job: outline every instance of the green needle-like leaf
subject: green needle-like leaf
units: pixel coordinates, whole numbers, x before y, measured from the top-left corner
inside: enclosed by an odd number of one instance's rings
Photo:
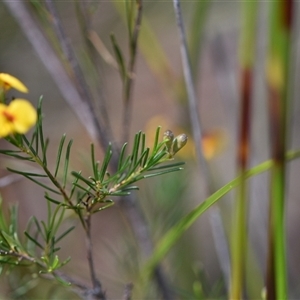
[[[84,177],[78,172],[72,171],[71,174],[82,181],[86,183],[91,189],[95,190],[95,186],[93,182],[90,181]],[[80,186],[81,185],[76,184],[76,186],[80,187],[85,190],[85,188]],[[73,185],[75,184],[74,182]]]
[[[44,248],[35,238],[31,237],[29,233],[26,231],[24,233],[26,237],[30,240],[37,246],[41,249],[43,250]]]
[[[73,140],[70,140],[68,144],[66,152],[64,168],[63,177],[63,188],[65,188],[67,181],[68,170],[70,157],[71,148],[73,143]]]
[[[59,194],[60,196],[60,192],[51,188],[40,182],[34,179],[29,175],[26,174],[26,173],[19,171],[9,168],[6,168],[10,171],[14,173],[22,175],[26,178],[34,182],[44,188],[56,194]],[[45,177],[43,176],[38,176],[41,177]]]
[[[101,181],[102,182],[107,171],[108,166],[111,158],[112,156],[111,144],[109,144],[108,148],[105,154],[105,155],[101,168],[99,176],[99,181]]]
[[[59,144],[58,151],[56,159],[56,163],[55,168],[54,177],[57,177],[57,174],[59,169],[61,158],[63,148],[66,137],[66,133],[65,135],[64,133],[61,139]]]
[[[122,82],[124,83],[126,80],[127,76],[127,72],[124,58],[121,50],[119,46],[113,33],[110,36],[116,59],[116,60],[118,64],[120,74]]]
[[[65,231],[56,239],[56,243],[57,243],[67,235],[74,229],[75,229],[75,226],[73,226],[69,228]]]

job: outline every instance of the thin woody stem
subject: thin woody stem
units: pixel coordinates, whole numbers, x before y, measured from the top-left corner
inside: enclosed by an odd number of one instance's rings
[[[100,282],[97,278],[96,272],[95,271],[95,267],[93,255],[93,248],[91,234],[91,215],[89,214],[88,213],[85,219],[86,243],[87,253],[87,257],[90,273],[93,289],[92,291],[89,291],[94,299],[105,300],[106,300],[106,295],[102,288],[102,286]]]

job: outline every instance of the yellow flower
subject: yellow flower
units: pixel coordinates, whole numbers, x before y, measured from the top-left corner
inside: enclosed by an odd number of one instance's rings
[[[0,90],[4,91],[4,92],[10,89],[11,88],[13,88],[19,91],[24,93],[28,93],[28,89],[27,88],[21,81],[14,77],[8,74],[4,73],[0,73]]]
[[[0,137],[5,137],[10,134],[15,133],[25,134],[37,121],[37,113],[34,107],[27,100],[23,99],[15,99],[8,105],[0,103]]]

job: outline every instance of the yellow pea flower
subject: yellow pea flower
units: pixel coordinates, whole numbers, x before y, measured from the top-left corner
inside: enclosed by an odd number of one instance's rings
[[[31,104],[31,103],[24,99],[15,99],[8,105],[0,103],[0,137],[5,137],[10,134],[15,133],[25,134],[37,121],[37,113],[35,109]]]
[[[28,90],[26,86],[19,80],[13,76],[9,74],[4,73],[0,73],[0,90],[4,91],[4,92],[10,89],[11,88],[13,88],[19,91],[24,93],[28,93]]]

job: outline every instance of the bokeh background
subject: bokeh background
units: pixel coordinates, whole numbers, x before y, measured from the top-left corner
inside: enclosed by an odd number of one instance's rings
[[[135,76],[130,137],[140,130],[145,131],[150,142],[158,125],[164,130],[171,129],[176,135],[185,132],[189,135],[188,145],[176,159],[187,161],[183,171],[141,182],[137,197],[148,223],[154,243],[185,214],[205,199],[203,176],[195,159],[192,139],[186,97],[184,92],[178,33],[172,1],[149,1],[144,3],[143,21],[151,28],[163,52],[168,69],[163,73],[147,53],[153,45],[149,40],[142,40],[138,52]],[[198,46],[193,66],[195,73],[199,113],[207,147],[206,152],[213,180],[213,189],[216,190],[234,178],[236,173],[236,142],[239,120],[239,109],[238,42],[241,23],[240,1],[211,1],[203,4],[198,18],[200,29],[197,36]],[[9,73],[20,79],[31,90],[26,97],[36,105],[41,95],[43,96],[44,130],[50,140],[49,151],[49,164],[54,164],[56,150],[63,132],[74,141],[71,168],[89,174],[89,145],[93,140],[74,112],[74,108],[69,106],[49,73],[6,4],[0,2],[0,72]],[[230,192],[215,207],[204,214],[180,240],[162,264],[173,288],[177,291],[178,299],[226,299],[226,261],[220,262],[220,254],[226,252],[234,193]],[[104,286],[110,299],[120,299],[126,283],[136,281],[143,258],[133,237],[128,221],[117,205],[96,215],[93,221],[94,252],[98,275]],[[54,1],[67,34],[85,73],[86,79],[93,90],[97,107],[101,109],[99,102],[104,100],[115,142],[122,142],[122,114],[124,107],[121,81],[117,70],[105,62],[99,53],[96,59],[101,72],[96,83],[91,79],[94,71],[90,66],[79,25],[75,1]],[[251,246],[248,280],[249,298],[260,295],[263,288],[263,276],[266,265],[269,175],[265,173],[250,180],[249,205],[249,231]],[[251,167],[270,157],[265,78],[265,59],[267,47],[268,3],[263,1],[259,6],[256,53],[253,116],[252,122]],[[29,168],[0,155],[1,192],[6,210],[12,204],[19,203],[20,228],[24,228],[31,215],[35,215],[40,220],[46,219],[46,202],[41,188],[19,177],[10,177],[5,167]],[[288,167],[288,190],[287,213],[289,284],[291,299],[300,298],[299,275],[300,252],[299,235],[299,161],[293,161]],[[0,299],[76,299],[76,295],[46,280],[35,280],[24,270],[13,275],[2,275],[0,282]],[[120,2],[101,1],[87,2],[93,10],[91,25],[109,51],[113,53],[110,36],[113,31],[126,58],[128,58],[128,36]],[[69,223],[78,226],[62,243],[61,257],[72,256],[71,262],[64,268],[65,272],[87,283],[89,279],[84,243],[84,235],[78,220],[70,218]],[[299,148],[300,143],[299,132],[299,67],[298,51],[299,39],[296,32],[293,46],[295,81],[293,88],[294,101],[291,108],[289,148]],[[196,9],[200,5],[195,1],[181,1],[187,34],[191,33]],[[49,39],[49,28],[42,23],[36,3],[24,1],[26,7],[36,19],[36,23]],[[156,299],[158,295],[150,284],[148,291],[141,291],[139,286],[134,286],[134,299]],[[8,94],[12,97],[25,97],[14,90]],[[103,156],[101,148],[97,144],[97,154],[100,161]],[[7,147],[7,142],[0,140],[1,148]],[[21,290],[20,283],[29,283]],[[143,36],[143,26],[139,35]]]

